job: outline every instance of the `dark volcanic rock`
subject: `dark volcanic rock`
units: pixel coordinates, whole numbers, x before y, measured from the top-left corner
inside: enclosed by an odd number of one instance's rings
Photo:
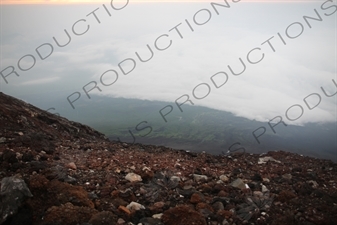
[[[144,217],[146,218],[142,218],[139,222],[143,225],[165,225],[158,219],[157,219],[149,217]]]
[[[15,176],[11,177],[7,177],[3,178],[1,182],[0,201],[0,224],[1,224],[9,218],[15,216],[22,205],[24,201],[27,197],[33,197],[33,196],[30,191],[26,184],[22,179]]]
[[[30,152],[26,152],[28,153],[24,152],[22,156],[22,161],[25,162],[31,162],[34,158],[33,154]]]
[[[18,162],[17,158],[16,157],[16,153],[13,151],[6,149],[3,153],[1,158],[3,162],[4,161],[10,163],[14,163]]]

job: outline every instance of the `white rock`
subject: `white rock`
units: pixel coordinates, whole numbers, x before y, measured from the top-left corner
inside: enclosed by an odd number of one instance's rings
[[[262,185],[262,191],[263,193],[268,192],[269,192],[269,191],[265,185]]]
[[[71,163],[67,164],[67,168],[69,168],[75,170],[77,169],[77,167],[75,163],[73,162],[69,162]]]
[[[263,178],[263,182],[269,183],[271,181],[267,178]]]
[[[242,189],[246,189],[246,186],[244,182],[239,178],[235,180],[234,180],[230,185],[234,187],[236,187]]]
[[[22,159],[23,154],[22,154],[18,152],[16,152],[16,158],[20,160]]]
[[[4,143],[6,140],[6,138],[4,137],[0,137],[0,143]]]
[[[171,181],[176,182],[180,182],[181,181],[180,177],[176,176],[172,176],[170,179]]]
[[[131,170],[135,170],[137,168],[135,166],[131,166],[130,168]]]
[[[133,173],[128,173],[125,178],[127,180],[131,182],[135,182],[142,181],[142,179],[140,175]]]
[[[202,180],[206,180],[209,178],[205,175],[203,175],[193,174],[194,179],[197,183],[198,182]]]
[[[161,219],[163,215],[163,213],[159,213],[161,214],[154,214],[152,217],[152,218],[157,219]]]
[[[282,178],[286,179],[287,180],[291,180],[292,179],[292,175],[290,174],[285,174],[281,176],[283,177]]]
[[[148,167],[144,167],[143,166],[142,171],[150,171],[152,170]]]
[[[317,188],[319,186],[317,182],[312,180],[306,182],[311,185],[312,185],[313,188]]]
[[[229,179],[226,175],[222,175],[219,177],[221,181],[226,182],[230,181],[229,180]]]
[[[181,167],[181,164],[180,164],[176,162],[174,166],[175,167]]]
[[[269,161],[277,162],[278,163],[282,163],[279,161],[274,159],[274,158],[268,156],[261,158],[259,158],[258,163],[259,164],[264,164]]]
[[[146,208],[142,205],[136,202],[131,202],[130,204],[126,206],[127,209],[132,210],[138,211],[139,210],[144,209]]]

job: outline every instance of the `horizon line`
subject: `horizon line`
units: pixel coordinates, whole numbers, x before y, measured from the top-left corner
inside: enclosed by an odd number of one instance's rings
[[[45,0],[34,0],[30,1],[30,0],[26,1],[14,0],[1,0],[0,5],[64,5],[87,4],[91,4],[106,3],[110,4],[111,1],[103,1],[83,0],[53,0],[49,1]],[[130,0],[129,3],[208,3],[206,2],[221,3],[213,0]],[[316,0],[294,0],[296,1],[290,0],[252,0],[248,1],[242,1],[242,3],[307,3],[320,2],[322,1]],[[122,0],[119,0],[114,2],[118,3],[126,3],[126,1]]]

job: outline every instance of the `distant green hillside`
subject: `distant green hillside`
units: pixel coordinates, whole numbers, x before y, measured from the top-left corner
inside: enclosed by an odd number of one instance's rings
[[[236,149],[241,146],[250,152],[263,152],[282,149],[312,156],[330,158],[336,157],[336,151],[337,147],[336,138],[337,133],[336,128],[336,123],[326,124],[309,124],[303,127],[297,126],[289,126],[285,127],[281,125],[275,127],[276,135],[272,132],[267,123],[258,122],[235,116],[227,112],[196,106],[182,105],[183,112],[180,112],[174,103],[170,103],[155,101],[151,101],[94,96],[92,100],[88,100],[73,110],[60,105],[58,109],[61,115],[73,120],[87,124],[104,133],[112,140],[120,140],[124,142],[134,142],[130,132],[134,135],[138,143],[162,145],[174,148],[187,149],[197,151],[205,151],[219,155],[223,151],[227,151],[230,146],[238,141],[242,145],[236,145],[232,149]],[[267,131],[264,135],[260,137],[261,144],[258,144],[251,132],[262,126],[266,127]],[[173,105],[173,111],[166,116],[167,122],[164,121],[159,112],[162,109],[168,105]],[[149,125],[151,128],[144,128]]]

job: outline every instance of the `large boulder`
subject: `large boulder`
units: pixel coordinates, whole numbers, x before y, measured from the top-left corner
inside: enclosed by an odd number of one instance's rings
[[[3,178],[1,182],[0,201],[0,224],[1,224],[9,218],[17,214],[19,209],[27,198],[33,196],[30,191],[23,179],[20,178],[15,176],[11,176],[13,177],[7,177]]]

